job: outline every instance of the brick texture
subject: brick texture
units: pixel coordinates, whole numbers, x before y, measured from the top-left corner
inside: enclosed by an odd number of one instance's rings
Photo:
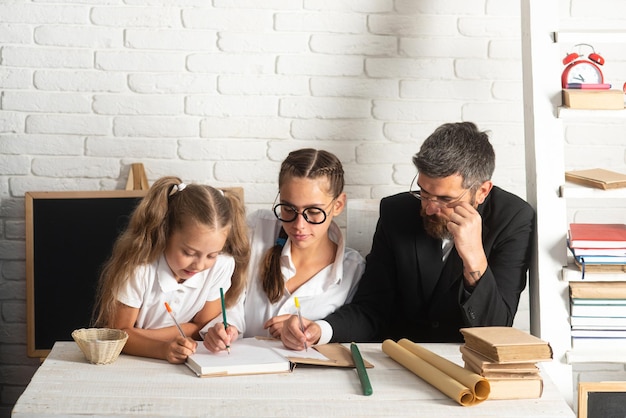
[[[250,210],[268,206],[275,197],[278,164],[290,150],[308,146],[328,149],[344,160],[349,197],[377,199],[406,189],[414,173],[410,158],[433,128],[447,121],[472,120],[491,134],[499,156],[494,181],[521,196],[525,195],[524,147],[519,2],[514,0],[310,0],[299,2],[284,0],[197,0],[94,2],[43,1],[39,2],[3,2],[0,7],[0,300],[0,416],[6,416],[38,365],[38,360],[26,358],[24,193],[30,190],[102,190],[122,187],[132,162],[143,162],[150,181],[172,173],[188,181],[243,186]],[[566,129],[566,147],[571,169],[590,164],[626,171],[626,144],[623,139],[623,125],[595,121],[570,124]],[[568,0],[561,9],[568,27],[593,26],[619,30],[626,26],[626,2],[615,0]],[[607,45],[607,73],[623,78],[626,59],[623,47]],[[529,307],[523,301],[520,314],[523,323]]]

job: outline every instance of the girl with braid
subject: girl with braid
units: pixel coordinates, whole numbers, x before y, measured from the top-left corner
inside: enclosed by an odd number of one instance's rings
[[[128,354],[167,360],[172,363],[183,363],[196,349],[200,328],[222,313],[220,287],[226,292],[226,306],[232,305],[245,287],[246,268],[249,260],[249,246],[244,205],[235,191],[222,191],[209,186],[183,183],[178,177],[164,177],[156,181],[134,211],[126,229],[116,241],[110,258],[105,264],[100,278],[94,322],[96,326],[121,329],[127,332],[129,337],[123,351]],[[180,332],[164,303],[169,305],[182,328]]]
[[[344,237],[333,219],[345,209],[346,196],[343,191],[344,181],[342,165],[336,156],[324,150],[300,149],[290,153],[282,163],[278,180],[279,192],[271,210],[258,210],[248,218],[251,252],[247,286],[236,305],[227,310],[228,324],[227,329],[218,319],[209,323],[204,335],[204,344],[212,353],[224,350],[240,336],[246,337],[263,336],[280,338],[283,322],[297,311],[294,298],[298,298],[303,316],[313,319],[321,319],[352,299],[365,265],[364,259],[357,251],[345,247]]]

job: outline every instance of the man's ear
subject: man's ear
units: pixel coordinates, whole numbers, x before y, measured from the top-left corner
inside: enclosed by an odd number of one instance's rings
[[[481,204],[483,203],[486,198],[489,194],[493,186],[493,181],[489,180],[482,183],[477,190],[475,195],[476,197],[476,204],[480,205]]]
[[[333,216],[337,216],[342,213],[346,205],[346,199],[347,201],[346,193],[341,193],[335,200],[334,204],[333,205]]]

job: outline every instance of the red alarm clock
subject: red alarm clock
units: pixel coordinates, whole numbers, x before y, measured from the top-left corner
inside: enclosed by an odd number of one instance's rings
[[[562,62],[566,66],[562,73],[562,88],[567,88],[567,84],[604,84],[604,78],[601,70],[599,66],[603,65],[605,61],[603,57],[596,53],[592,46],[588,44],[578,44],[574,47],[583,46],[589,46],[592,50],[587,59],[583,56],[577,53],[568,53]]]

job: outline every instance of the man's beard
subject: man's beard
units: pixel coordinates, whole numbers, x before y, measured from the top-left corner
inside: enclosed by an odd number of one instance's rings
[[[449,220],[439,216],[435,215],[428,215],[426,214],[424,206],[421,207],[420,215],[422,216],[425,230],[427,234],[436,239],[452,239],[453,237],[447,228],[447,224]],[[476,210],[477,207],[475,199],[473,195],[469,202]]]
[[[427,234],[436,239],[452,239],[452,234],[448,231],[447,226],[448,220],[440,217],[436,215],[430,215],[430,216],[426,214],[423,207],[421,210],[421,215],[423,219],[424,227]]]

